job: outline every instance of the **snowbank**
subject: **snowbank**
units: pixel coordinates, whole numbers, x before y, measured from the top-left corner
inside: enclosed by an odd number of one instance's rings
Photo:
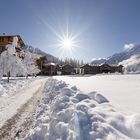
[[[100,94],[96,92],[85,93],[78,90],[75,86],[71,87],[65,83],[61,81],[53,80],[55,79],[50,79],[46,84],[43,97],[35,117],[33,127],[29,134],[27,135],[26,140],[119,140],[140,139],[140,116],[135,114],[131,115],[127,115],[119,111],[112,106],[107,99]]]
[[[124,72],[127,73],[140,73],[140,54],[136,55],[134,55],[130,58],[121,62],[120,64],[124,66]]]
[[[78,89],[79,89],[84,92],[89,92],[96,91],[99,93],[100,93],[106,97],[111,103],[114,106],[125,112],[135,112],[140,114],[140,100],[139,102],[140,96],[140,75],[131,74],[127,75],[121,75],[106,74],[102,75],[97,75],[73,76],[54,76],[55,79],[64,81],[72,86],[76,85]]]
[[[7,79],[2,79],[4,80],[0,81],[0,96],[7,96],[12,95],[17,92],[24,88],[24,87],[29,86],[27,85],[35,79],[25,79],[25,77],[23,78],[19,78],[21,77],[17,78],[19,77],[10,79],[10,81],[11,82],[7,83]]]

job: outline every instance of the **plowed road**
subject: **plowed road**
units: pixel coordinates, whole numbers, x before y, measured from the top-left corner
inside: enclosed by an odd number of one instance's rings
[[[23,139],[30,128],[32,124],[32,122],[36,108],[40,100],[42,93],[42,91],[46,81],[47,81],[47,78],[41,78],[34,81],[27,87],[20,91],[20,93],[17,93],[12,96],[0,99],[0,140],[12,140]]]

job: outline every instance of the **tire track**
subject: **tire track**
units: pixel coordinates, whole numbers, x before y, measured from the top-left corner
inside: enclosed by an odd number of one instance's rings
[[[18,111],[18,113],[14,115],[11,119],[7,120],[5,124],[0,128],[0,140],[23,140],[29,130],[32,125],[32,123],[35,113],[37,107],[40,101],[41,97],[45,82],[47,81],[45,80],[43,81],[42,82],[41,87],[34,93],[33,97],[28,100]]]

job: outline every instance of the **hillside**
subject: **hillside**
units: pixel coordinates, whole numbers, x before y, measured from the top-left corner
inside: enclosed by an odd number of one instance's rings
[[[120,64],[124,66],[124,71],[127,73],[140,73],[140,54],[136,54],[138,55],[134,55],[128,59],[123,61],[118,64]]]
[[[49,63],[50,62],[58,62],[58,58],[54,57],[54,56],[43,51],[38,48],[35,48],[31,46],[26,45],[24,48],[24,50],[28,50],[29,51],[37,54],[41,56],[46,56],[46,57]]]
[[[123,61],[128,59],[134,55],[140,54],[140,45],[135,45],[129,49],[127,49],[119,53],[116,53],[109,57],[105,59],[98,59],[91,62],[91,64],[101,64],[105,62],[109,64],[117,64]]]

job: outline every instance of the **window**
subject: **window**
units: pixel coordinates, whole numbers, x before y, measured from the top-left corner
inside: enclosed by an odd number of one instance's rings
[[[4,38],[2,37],[0,37],[0,42],[4,42]]]
[[[2,52],[3,48],[1,46],[0,48],[0,52]]]

